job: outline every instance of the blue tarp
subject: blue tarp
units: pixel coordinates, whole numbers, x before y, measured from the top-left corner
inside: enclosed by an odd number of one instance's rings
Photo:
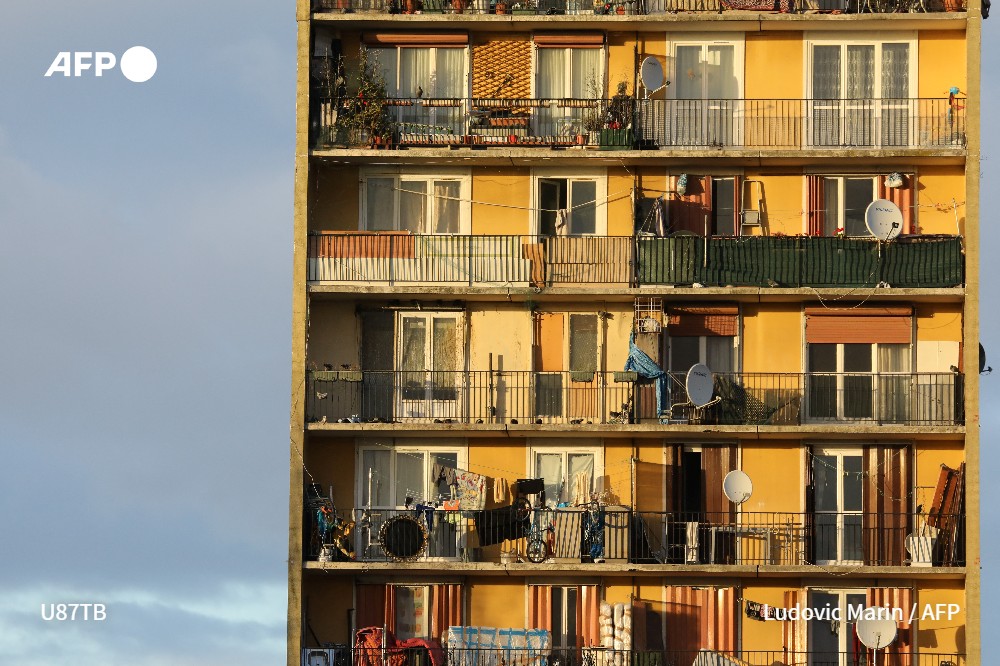
[[[624,367],[624,371],[635,371],[643,378],[656,380],[655,387],[657,410],[658,415],[666,412],[666,406],[664,402],[667,393],[666,388],[667,374],[644,352],[635,345],[635,334],[634,329],[630,336],[628,357]]]

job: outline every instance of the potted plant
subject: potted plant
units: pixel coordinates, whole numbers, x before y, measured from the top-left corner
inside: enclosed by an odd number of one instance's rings
[[[613,149],[630,148],[633,144],[633,137],[632,128],[636,106],[634,97],[627,93],[627,84],[623,81],[618,84],[616,94],[609,100],[606,118],[606,128],[601,130],[600,142],[602,147]]]
[[[388,114],[388,98],[386,82],[376,59],[369,56],[369,51],[363,47],[360,51],[358,66],[356,70],[355,93],[350,99],[350,119],[352,127],[359,135],[358,140],[363,141],[367,140],[371,146],[391,144],[393,127]]]
[[[604,115],[601,108],[602,104],[603,90],[596,77],[591,77],[587,82],[587,93],[593,102],[584,109],[581,120],[583,128],[587,133],[588,137],[587,143],[591,145],[598,145],[601,131],[605,128]]]

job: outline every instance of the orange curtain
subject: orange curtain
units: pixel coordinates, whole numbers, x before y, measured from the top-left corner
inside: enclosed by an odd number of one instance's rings
[[[914,174],[903,174],[903,186],[895,188],[886,188],[885,183],[885,175],[879,176],[877,180],[877,197],[894,202],[900,209],[903,217],[903,228],[901,233],[906,234],[912,233],[914,226],[915,211],[914,200],[914,188],[915,178]]]
[[[909,620],[913,602],[913,591],[909,588],[868,588],[866,596],[867,606],[883,608],[887,606],[894,612],[898,608],[902,613],[902,620],[897,619],[897,637],[885,652],[885,666],[909,666],[912,662],[911,654],[913,649],[912,638],[912,628]]]
[[[723,652],[734,652],[736,647],[737,620],[735,602],[736,594],[735,588],[697,588],[689,586],[666,586],[665,620],[667,639],[667,650],[686,654],[677,654],[677,661],[686,662],[689,655],[692,660],[700,649],[708,649]]]
[[[439,639],[444,645],[447,641],[447,634],[450,626],[462,626],[462,586],[457,584],[443,584],[431,586],[431,638]]]
[[[551,597],[551,587],[543,585],[531,585],[529,588],[529,616],[528,618],[529,628],[551,630]]]
[[[579,586],[579,600],[577,618],[577,624],[581,646],[587,647],[600,645],[599,626],[600,588],[595,585]]]
[[[372,626],[380,628],[387,623],[390,630],[394,630],[395,609],[394,596],[390,585],[360,584],[356,586],[356,625],[358,629]]]
[[[807,234],[812,235],[819,236],[823,235],[825,220],[825,204],[824,181],[822,176],[816,175],[807,175],[807,182],[808,193],[807,200]]]
[[[806,622],[802,620],[786,620],[782,623],[783,647],[786,654],[785,663],[790,664],[806,664]],[[804,597],[804,593],[798,590],[790,590],[784,592],[784,609],[799,607],[801,602]]]

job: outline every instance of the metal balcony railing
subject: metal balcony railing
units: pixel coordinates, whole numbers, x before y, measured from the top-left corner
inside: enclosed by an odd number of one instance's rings
[[[660,391],[662,404],[658,406],[656,381],[639,379],[633,372],[447,371],[344,371],[310,371],[307,393],[307,417],[310,422],[350,422],[480,424],[615,424],[646,423],[720,425],[857,425],[950,426],[964,423],[963,375],[956,373],[715,373],[714,394],[720,401],[701,410],[685,406],[684,373],[669,373]]]
[[[691,99],[637,100],[627,97],[605,99],[557,98],[455,98],[449,99],[401,98],[389,100],[385,108],[386,117],[394,128],[392,143],[404,147],[552,147],[591,146],[608,149],[731,150],[868,149],[872,150],[965,148],[965,104],[951,103],[948,98],[818,99]],[[344,112],[321,100],[317,147],[366,145],[367,138],[347,130],[349,120]]]
[[[765,0],[752,4],[731,2],[726,0],[615,0],[607,2],[603,0],[510,0],[505,2],[496,0],[416,0],[409,3],[405,0],[313,0],[313,10],[317,12],[356,12],[487,15],[580,15],[585,14],[638,15],[683,12],[707,12],[716,13],[738,9],[751,9],[755,11],[770,11],[782,8],[782,4]],[[966,11],[966,2],[956,0],[831,0],[801,0],[788,5],[800,11],[816,10],[855,13],[880,13]]]
[[[964,256],[960,236],[904,236],[889,244],[861,238],[758,236],[734,238],[681,235],[664,238],[619,236],[444,235],[374,232],[312,233],[308,240],[308,280],[314,282],[347,282],[397,284],[446,283],[485,286],[513,286],[598,285],[615,286],[678,285],[788,287],[874,287],[882,283],[899,288],[935,288],[960,286],[964,280]]]
[[[350,543],[356,561],[390,561],[400,553],[414,553],[413,561],[525,561],[531,539],[544,540],[548,561],[568,564],[594,561],[598,558],[610,563],[710,565],[809,565],[951,567],[964,565],[963,515],[842,512],[652,512],[607,505],[596,512],[583,507],[536,510],[527,516],[519,516],[511,506],[482,511],[445,510],[429,506],[416,509],[355,509]],[[414,523],[423,529],[394,531],[387,553],[382,527],[398,521]],[[316,533],[311,540],[314,544],[324,540]],[[311,556],[318,556],[318,548],[312,547]]]

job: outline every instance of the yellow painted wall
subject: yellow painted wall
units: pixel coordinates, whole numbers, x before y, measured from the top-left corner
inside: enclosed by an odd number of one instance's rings
[[[309,314],[310,332],[306,361],[321,370],[326,362],[336,369],[340,369],[344,363],[354,368],[360,368],[360,319],[356,315],[354,302],[315,302],[311,305]]]
[[[915,464],[914,482],[916,489],[912,505],[914,509],[919,505],[923,505],[925,513],[931,507],[942,464],[952,468],[957,469],[965,459],[965,454],[960,442],[938,441],[917,441],[914,446]]]
[[[632,191],[634,183],[633,176],[624,168],[612,168],[607,169],[607,192],[608,196],[607,217],[607,236],[630,236],[633,231],[634,208],[632,198]]]
[[[467,621],[470,626],[479,626],[503,628],[526,628],[527,590],[524,578],[491,578],[487,579],[469,578],[466,583],[467,605]]]
[[[742,468],[753,481],[753,493],[750,499],[741,506],[741,510],[749,512],[761,511],[800,512],[804,510],[802,503],[802,485],[799,481],[803,475],[803,461],[801,447],[798,442],[766,441],[755,441],[753,446],[741,447]]]
[[[745,45],[745,99],[799,99],[807,96],[803,94],[803,60],[804,50],[801,32],[747,33]]]
[[[920,233],[929,234],[964,234],[965,208],[965,175],[961,167],[929,166],[918,169],[917,195],[916,200],[919,207],[917,211],[916,220]]]
[[[780,651],[782,647],[782,622],[774,621],[763,622],[747,618],[744,611],[745,603],[741,605],[739,616],[741,625],[742,646],[744,650]],[[767,604],[782,609],[785,605],[784,592],[790,588],[787,582],[779,582],[755,581],[742,588],[742,595],[744,600]]]
[[[314,171],[314,176],[317,180],[316,185],[310,189],[309,216],[309,230],[347,230],[352,231],[360,229],[359,220],[359,171],[357,167],[339,167],[319,168]]]
[[[929,604],[932,608],[938,604],[957,604],[961,611],[949,619],[944,614],[937,619],[926,617],[917,621],[916,648],[926,652],[953,653],[966,653],[965,628],[966,621],[965,596],[961,581],[928,581],[919,583],[917,590],[918,613],[923,614]]]
[[[915,95],[922,98],[948,98],[949,87],[956,86],[965,92],[967,81],[966,58],[966,44],[963,31],[920,31],[918,38],[918,50],[919,54],[918,67],[918,87]]]
[[[635,33],[608,33],[607,38],[607,97],[613,96],[617,91],[618,82],[626,82],[628,93],[632,93],[634,88],[635,58]]]
[[[530,171],[526,169],[488,167],[474,170],[472,182],[472,234],[527,234],[531,232],[530,197]]]
[[[770,303],[766,305],[746,304],[742,307],[743,319],[744,346],[743,351],[743,371],[750,372],[786,373],[802,371],[803,320],[799,303],[784,304]]]
[[[492,478],[503,478],[512,483],[518,478],[527,478],[526,469],[526,440],[522,438],[489,438],[481,439],[477,438],[469,441],[469,471]],[[489,496],[487,508],[498,506]]]
[[[631,459],[633,450],[631,439],[604,439],[604,460],[605,474],[602,487],[610,493],[609,503],[630,506],[632,498],[632,470]]]
[[[917,304],[914,309],[916,321],[918,341],[962,341],[962,325],[961,306],[957,304]]]
[[[346,643],[350,642],[347,610],[354,607],[353,592],[353,578],[345,576],[318,576],[313,575],[305,577],[303,584],[303,598],[304,618],[320,642]],[[304,630],[304,646],[317,646],[311,632]]]
[[[493,369],[502,368],[508,370],[532,370],[532,330],[531,313],[523,304],[491,303],[480,303],[469,305],[470,338],[468,367],[472,370],[489,370],[489,354],[493,354]]]
[[[763,191],[762,228],[752,231],[756,236],[765,228],[770,235],[779,234],[792,235],[804,233],[804,217],[803,213],[805,180],[804,176],[796,172],[771,173],[748,171],[744,173],[745,180],[760,180]],[[758,209],[759,185],[745,186],[743,204],[745,208]]]
[[[314,442],[307,450],[305,463],[315,482],[322,486],[324,493],[327,493],[332,484],[334,503],[342,514],[354,507],[355,461],[355,441],[348,439],[323,439]],[[306,483],[314,482],[306,478]]]

